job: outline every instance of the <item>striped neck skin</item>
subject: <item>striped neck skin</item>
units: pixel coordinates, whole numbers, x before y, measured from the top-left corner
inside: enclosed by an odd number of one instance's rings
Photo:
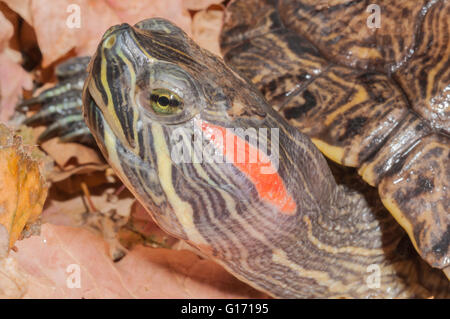
[[[380,230],[375,217],[370,215],[359,199],[350,198],[337,186],[323,157],[307,137],[288,125],[270,108],[257,90],[228,67],[217,57],[201,49],[178,28],[163,19],[148,19],[134,26],[124,25],[114,27],[106,32],[91,63],[83,97],[83,110],[86,121],[103,153],[117,174],[165,231],[188,242],[221,264],[236,276],[257,288],[277,297],[365,297],[373,294],[365,285],[366,269],[369,264],[384,262]],[[233,148],[237,154],[258,154],[256,161],[245,160],[240,162],[229,153]],[[397,284],[376,293],[381,296],[394,296],[403,286]],[[361,210],[361,216],[348,215]]]

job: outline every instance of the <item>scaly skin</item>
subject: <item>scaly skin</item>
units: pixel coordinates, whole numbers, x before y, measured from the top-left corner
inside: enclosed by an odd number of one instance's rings
[[[410,250],[398,225],[385,210],[372,211],[360,194],[337,185],[324,158],[308,137],[290,125],[273,110],[255,88],[223,63],[221,59],[200,48],[177,27],[163,19],[148,19],[132,27],[126,24],[110,28],[105,34],[91,63],[83,95],[83,110],[86,122],[105,157],[124,183],[147,209],[162,229],[196,247],[245,282],[276,297],[293,298],[335,298],[339,297],[370,298],[449,296],[449,283],[440,271],[430,269]],[[245,131],[233,130],[234,146],[240,141],[247,152],[258,149],[250,129],[278,129],[278,135],[267,134],[267,150],[260,150],[262,159],[270,159],[270,163],[241,163],[228,157],[229,143],[224,150],[218,147],[218,135],[230,128],[241,128]],[[191,143],[193,132],[202,134],[214,151],[228,160],[221,163],[204,161],[179,161],[173,156],[174,148],[186,150]],[[150,96],[154,89],[164,89],[175,93],[184,101],[177,112],[163,114],[155,112]],[[373,287],[371,272],[380,270],[380,286]],[[263,175],[261,167],[276,169]],[[245,132],[250,134],[249,140],[245,141]],[[278,157],[271,156],[278,150]]]

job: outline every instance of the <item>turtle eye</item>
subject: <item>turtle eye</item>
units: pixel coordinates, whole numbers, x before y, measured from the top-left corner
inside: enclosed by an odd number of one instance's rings
[[[150,105],[152,109],[156,114],[167,115],[176,114],[182,111],[183,102],[181,98],[175,93],[167,89],[155,89],[150,92],[149,100],[150,98]]]

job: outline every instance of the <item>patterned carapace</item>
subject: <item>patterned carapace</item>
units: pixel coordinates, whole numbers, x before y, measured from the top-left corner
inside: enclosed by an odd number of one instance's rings
[[[316,146],[330,159],[342,165],[359,168],[359,173],[367,183],[378,188],[383,203],[407,232],[418,252],[432,266],[450,271],[450,18],[450,0],[395,1],[391,0],[375,1],[247,0],[235,0],[228,6],[221,36],[221,43],[225,60],[257,85],[271,105],[292,125],[311,137]],[[371,28],[367,21],[371,14],[369,7],[374,2],[379,8],[380,28]]]

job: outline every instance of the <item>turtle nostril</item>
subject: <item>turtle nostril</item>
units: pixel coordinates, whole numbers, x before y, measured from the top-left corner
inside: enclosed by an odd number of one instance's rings
[[[103,47],[107,49],[111,49],[112,48],[116,41],[116,35],[114,34],[112,35],[111,35],[106,38],[105,39],[103,43]]]
[[[120,31],[128,29],[132,27],[127,23],[122,23],[124,24],[116,25],[111,27],[104,33],[103,38],[103,47],[109,49],[115,44],[116,40],[116,36]]]
[[[114,31],[117,31],[130,28],[131,26],[127,23],[123,23],[119,25],[117,25],[114,27]]]

